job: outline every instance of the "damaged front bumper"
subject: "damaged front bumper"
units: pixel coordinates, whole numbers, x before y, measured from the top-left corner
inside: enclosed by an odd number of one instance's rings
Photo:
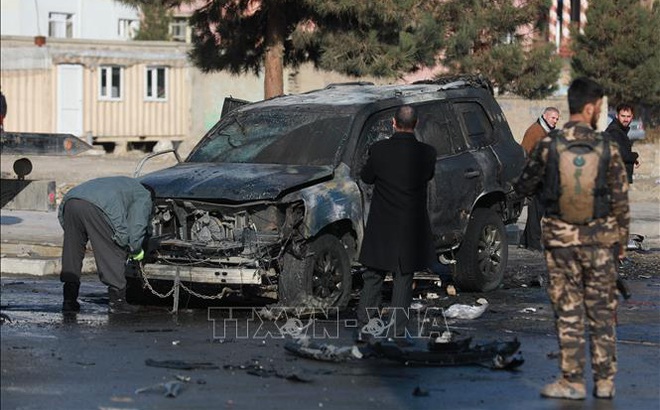
[[[147,253],[141,274],[147,279],[188,282],[216,285],[254,285],[259,286],[271,284],[280,269],[278,261],[285,249],[292,250],[300,239],[295,228],[302,219],[305,210],[301,201],[285,204],[262,202],[234,205],[168,199],[158,203],[152,223],[153,235],[149,242]],[[128,271],[127,276],[138,276],[141,272]]]

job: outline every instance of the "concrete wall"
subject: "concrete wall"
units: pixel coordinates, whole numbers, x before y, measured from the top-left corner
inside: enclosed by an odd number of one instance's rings
[[[527,100],[519,97],[511,96],[502,96],[496,98],[506,117],[514,137],[516,141],[521,142],[526,129],[540,116],[545,108],[552,105],[560,110],[560,119],[557,126],[560,126],[566,122],[569,116],[568,105],[566,97],[553,97],[541,100]]]
[[[560,110],[560,118],[557,126],[561,128],[568,120],[570,115],[568,107],[567,96],[562,96],[552,97],[541,100],[528,100],[520,97],[510,96],[502,96],[496,98],[506,117],[514,137],[516,141],[521,142],[525,131],[542,113],[545,108],[552,105]],[[607,113],[608,101],[606,96],[603,100],[597,129],[602,132],[607,126]]]
[[[224,72],[206,74],[196,69],[190,69],[190,79],[192,104],[190,109],[191,123],[189,137],[181,147],[181,151],[184,156],[219,119],[225,97],[232,97],[253,102],[263,100],[264,92],[263,75],[255,75],[250,73],[237,76]],[[305,64],[295,70],[285,68],[284,77],[284,94],[291,94],[301,93],[324,87],[331,83],[357,81],[358,79],[336,73],[320,71],[315,69],[312,64]],[[361,78],[360,81],[371,81],[377,84],[385,83],[383,79]]]

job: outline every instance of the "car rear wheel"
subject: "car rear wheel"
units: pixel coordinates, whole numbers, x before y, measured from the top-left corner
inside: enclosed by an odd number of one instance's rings
[[[472,214],[465,236],[456,256],[457,262],[454,280],[457,286],[464,291],[475,291],[484,292],[494,290],[501,284],[506,267],[508,255],[508,247],[505,228],[503,222],[496,212],[488,208],[477,208]]]
[[[299,259],[288,253],[283,256],[282,260],[278,292],[280,304],[284,306],[307,306],[324,308],[333,306],[344,308],[348,303],[352,288],[350,263],[348,253],[341,241],[333,235],[324,234],[312,241],[308,246],[303,258]]]

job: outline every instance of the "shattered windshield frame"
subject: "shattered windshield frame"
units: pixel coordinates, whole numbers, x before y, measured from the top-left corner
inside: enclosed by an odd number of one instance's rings
[[[264,109],[257,109],[235,112],[225,117],[206,135],[189,156],[186,162],[199,163],[247,163],[297,165],[335,165],[339,152],[343,147],[350,128],[352,118],[350,114],[338,112],[335,107],[319,106],[314,109],[290,106]]]

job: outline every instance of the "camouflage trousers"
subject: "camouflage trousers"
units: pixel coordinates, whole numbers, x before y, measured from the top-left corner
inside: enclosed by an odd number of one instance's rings
[[[549,275],[548,293],[555,313],[560,355],[560,367],[564,377],[571,381],[583,381],[586,356],[585,319],[589,334],[591,357],[591,366],[594,380],[613,380],[617,370],[615,316],[618,303],[616,285],[617,272],[613,249],[593,246],[573,246],[573,247],[545,249],[545,254]]]

